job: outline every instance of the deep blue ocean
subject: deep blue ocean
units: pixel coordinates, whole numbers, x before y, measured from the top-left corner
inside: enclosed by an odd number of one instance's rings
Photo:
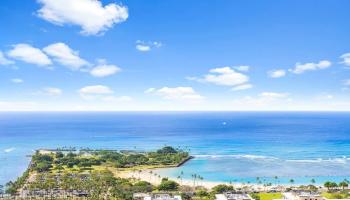
[[[207,181],[257,182],[256,177],[266,182],[288,183],[289,179],[293,178],[296,184],[308,184],[313,177],[320,184],[327,180],[341,181],[345,178],[350,179],[350,113],[324,112],[121,112],[117,113],[107,112],[19,113],[12,113],[2,112],[0,116],[0,185],[14,179],[24,171],[30,161],[27,155],[32,154],[35,149],[42,148],[73,147],[84,147],[110,149],[154,150],[165,145],[190,149],[190,153],[197,157],[179,168],[159,172],[171,177],[177,177],[182,170],[188,179],[195,173],[200,175]],[[278,179],[273,178],[278,175]]]

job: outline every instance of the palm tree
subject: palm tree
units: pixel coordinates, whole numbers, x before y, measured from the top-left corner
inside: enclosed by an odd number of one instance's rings
[[[341,182],[340,181],[339,186],[342,187],[343,192],[344,191],[346,186],[347,188],[348,186],[348,184],[345,180]]]
[[[193,174],[191,175],[193,179],[193,185],[195,188],[195,183],[197,178],[197,174]]]
[[[329,191],[332,186],[332,183],[329,181],[328,181],[324,183],[324,187],[326,187],[328,191]]]

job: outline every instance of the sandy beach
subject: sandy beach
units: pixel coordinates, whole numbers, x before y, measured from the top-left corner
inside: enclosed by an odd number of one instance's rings
[[[158,174],[157,173],[157,169],[144,169],[139,171],[137,170],[131,171],[133,170],[115,170],[114,168],[113,172],[117,177],[126,178],[132,178],[134,179],[146,181],[151,183],[154,185],[159,185],[163,177],[164,178],[168,178],[169,177],[162,176]],[[185,179],[177,179],[169,178],[170,179],[175,181],[181,185],[191,186],[191,187],[195,186],[199,186],[204,187],[208,189],[210,189],[214,187],[219,184],[230,184],[226,182],[221,182],[207,181],[197,180],[194,182],[193,180]],[[248,187],[248,188],[260,191],[267,190],[268,188],[275,187],[275,186],[264,187],[264,186],[256,184],[233,183],[232,183],[231,185],[235,188],[241,188]]]

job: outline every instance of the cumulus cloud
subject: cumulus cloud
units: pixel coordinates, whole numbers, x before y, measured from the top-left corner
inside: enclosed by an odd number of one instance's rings
[[[126,21],[128,17],[128,10],[126,6],[115,4],[117,3],[111,3],[107,5],[103,5],[101,1],[97,0],[38,0],[42,7],[37,12],[39,17],[49,22],[62,26],[66,24],[71,25],[76,25],[81,27],[81,33],[87,35],[92,35],[99,34],[103,33],[114,26],[116,24]]]
[[[188,80],[192,80],[200,82],[211,83],[216,85],[233,87],[232,90],[236,91],[245,89],[249,89],[253,86],[247,82],[249,82],[249,77],[246,75],[235,70],[235,67],[223,67],[221,68],[214,68],[209,70],[209,74],[204,75],[202,78],[192,77],[187,77]],[[242,67],[243,66],[239,66],[237,67],[241,70],[239,71],[250,70],[246,66]]]
[[[152,94],[160,96],[164,99],[171,100],[190,101],[199,101],[205,98],[199,94],[191,87],[174,87],[172,88],[168,87],[164,87],[159,89],[151,88],[147,89],[145,92],[145,93]]]
[[[225,67],[221,68],[217,68],[211,69],[209,74],[205,75],[203,79],[199,79],[201,80],[208,83],[212,83],[217,85],[228,86],[235,86],[247,83],[249,81],[249,77],[247,75],[237,72],[233,69],[229,67]]]
[[[109,87],[102,85],[91,85],[93,86],[88,86],[84,87],[79,90],[79,94],[82,96],[93,95],[110,94],[113,93],[113,89],[112,91]]]
[[[299,74],[304,73],[306,71],[313,71],[318,70],[325,69],[330,67],[332,63],[330,61],[326,60],[322,60],[317,63],[307,63],[303,64],[299,63],[296,63],[295,67],[293,69],[289,69],[292,73]]]
[[[241,84],[243,85],[239,85],[231,89],[234,91],[237,91],[250,89],[254,86],[250,84]]]
[[[13,78],[12,80],[11,78],[11,82],[16,83],[21,83],[25,82],[21,79],[17,78]]]
[[[14,64],[14,62],[6,58],[2,51],[0,51],[0,65],[7,65]]]
[[[67,45],[63,43],[54,43],[44,48],[43,51],[54,58],[55,61],[71,69],[72,70],[77,70],[84,66],[89,65],[89,63],[83,59],[79,57],[79,52],[73,50]]]
[[[26,44],[17,44],[13,46],[13,49],[8,52],[7,55],[12,58],[26,62],[31,64],[35,64],[41,66],[45,66],[50,65],[53,63],[52,62],[45,53],[43,53],[40,49],[30,46],[32,45]]]
[[[347,53],[343,54],[340,58],[344,60],[340,63],[347,65],[345,66],[350,66],[350,53]]]
[[[277,78],[284,77],[286,75],[286,71],[282,69],[277,69],[279,70],[273,70],[269,72],[268,71],[268,75],[272,78]]]
[[[149,51],[154,48],[158,48],[162,46],[162,43],[160,42],[146,42],[139,40],[137,41],[136,42],[136,48],[138,51],[145,52]]]
[[[63,91],[59,88],[51,87],[45,87],[38,91],[33,93],[35,95],[40,95],[53,96],[57,96],[55,97],[62,95]]]
[[[147,45],[141,44],[137,44],[136,47],[137,50],[144,52],[150,51],[151,49],[151,47]]]
[[[132,99],[132,98],[128,96],[114,96],[114,91],[110,88],[108,86],[100,85],[91,85],[93,86],[88,86],[81,88],[78,92],[83,99],[89,100],[93,100],[112,101],[125,102],[133,100]]]
[[[101,64],[93,68],[90,72],[91,75],[97,77],[104,77],[112,75],[117,73],[121,71],[122,70],[118,67],[114,65]]]

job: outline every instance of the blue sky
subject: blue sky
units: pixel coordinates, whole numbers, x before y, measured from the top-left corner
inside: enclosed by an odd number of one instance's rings
[[[135,0],[131,1],[63,0],[33,0],[23,1],[3,0],[0,6],[0,52],[0,110],[59,111],[92,110],[289,110],[350,110],[350,39],[349,12],[350,2],[346,0],[272,1],[223,0],[219,1],[191,1]]]

